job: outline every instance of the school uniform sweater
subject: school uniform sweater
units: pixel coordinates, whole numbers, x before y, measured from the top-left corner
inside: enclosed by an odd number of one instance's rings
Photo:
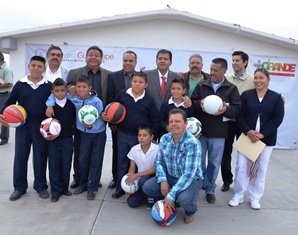
[[[41,123],[46,117],[45,113],[46,111],[46,103],[47,99],[51,92],[52,83],[48,81],[40,85],[37,89],[33,89],[28,83],[19,81],[14,85],[9,97],[0,111],[0,114],[2,114],[5,108],[10,105],[18,103],[20,105],[25,109],[27,113],[27,117],[26,122],[29,123]]]

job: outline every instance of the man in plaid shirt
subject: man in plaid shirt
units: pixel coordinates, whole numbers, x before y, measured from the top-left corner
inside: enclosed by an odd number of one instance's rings
[[[169,127],[171,132],[162,136],[159,145],[159,149],[155,160],[156,170],[156,176],[146,181],[142,188],[145,194],[157,200],[163,200],[165,207],[171,210],[178,206],[182,207],[185,211],[184,221],[187,223],[193,222],[195,216],[194,215],[197,210],[196,198],[199,191],[202,186],[202,181],[203,179],[201,167],[201,146],[199,140],[186,130],[187,124],[187,115],[182,109],[172,109],[169,114]]]

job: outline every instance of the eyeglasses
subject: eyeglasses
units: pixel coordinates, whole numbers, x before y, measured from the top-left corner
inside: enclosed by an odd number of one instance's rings
[[[62,57],[62,54],[50,53],[50,56],[54,57],[55,56],[59,57],[58,58]]]

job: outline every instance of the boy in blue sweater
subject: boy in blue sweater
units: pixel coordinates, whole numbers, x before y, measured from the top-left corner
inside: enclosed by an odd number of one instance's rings
[[[159,116],[159,124],[161,136],[166,133],[170,132],[169,125],[169,120],[168,115],[171,110],[176,108],[181,109],[185,111],[187,115],[187,117],[192,117],[196,116],[194,111],[193,106],[185,108],[183,95],[185,94],[186,90],[186,85],[184,79],[176,78],[172,80],[170,87],[171,92],[171,96],[170,99],[162,103]]]
[[[9,97],[4,105],[0,110],[0,114],[2,114],[5,108],[10,105],[18,103],[20,105],[26,110],[27,114],[26,123],[20,127],[16,128],[15,141],[15,153],[13,175],[14,192],[11,194],[10,199],[12,201],[18,200],[23,194],[25,194],[28,187],[27,174],[27,166],[32,144],[33,150],[34,188],[42,199],[48,198],[49,194],[47,190],[46,170],[47,160],[47,142],[40,133],[40,124],[46,117],[45,113],[46,109],[45,103],[51,92],[52,83],[46,80],[42,75],[46,70],[44,58],[39,56],[33,56],[30,60],[28,67],[30,74],[16,82]],[[9,127],[8,123],[4,121],[3,115],[0,115],[0,122],[4,125]]]
[[[66,196],[70,196],[73,194],[68,190],[69,184],[70,174],[73,151],[73,141],[72,137],[74,130],[73,130],[75,122],[75,108],[71,101],[66,99],[67,90],[67,86],[65,82],[62,78],[58,78],[53,82],[52,89],[52,93],[55,97],[55,106],[53,107],[55,116],[59,121],[61,125],[61,132],[59,136],[53,140],[48,142],[49,168],[49,173],[51,188],[51,195],[52,193],[51,202],[57,202],[62,194]]]
[[[105,123],[101,117],[101,116],[94,122],[96,123],[90,125],[82,124],[77,118],[76,123],[76,128],[81,132],[80,135],[81,140],[80,143],[79,166],[80,172],[80,186],[74,192],[75,195],[83,193],[85,191],[87,191],[87,199],[92,201],[95,197],[95,193],[98,189],[99,182],[101,177],[103,160],[104,155],[104,151],[106,140]],[[67,98],[71,100],[74,105],[76,109],[76,113],[85,105],[91,105],[95,107],[100,114],[103,110],[103,105],[101,100],[97,96],[96,92],[90,90],[92,89],[91,82],[89,77],[85,75],[81,75],[78,79],[75,86],[76,92],[78,95],[73,97],[67,94]],[[47,106],[54,106],[53,97],[54,96],[50,96],[47,102]]]
[[[126,90],[123,90],[115,97],[114,102],[120,102],[126,109],[126,117],[121,123],[117,124],[118,156],[118,163],[117,168],[118,176],[116,188],[116,192],[111,196],[114,198],[118,198],[125,194],[121,187],[121,179],[128,171],[129,166],[130,162],[127,155],[131,148],[137,144],[138,144],[138,129],[140,125],[147,124],[151,124],[154,130],[154,136],[157,136],[158,130],[158,111],[153,97],[148,94],[145,90],[148,84],[147,81],[147,75],[142,72],[138,72],[133,75],[132,82],[132,87]],[[108,117],[106,121],[109,121],[109,117]]]

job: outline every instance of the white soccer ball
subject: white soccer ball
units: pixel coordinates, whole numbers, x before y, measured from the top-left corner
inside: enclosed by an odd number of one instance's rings
[[[222,108],[223,102],[221,98],[219,96],[215,95],[209,95],[204,99],[204,103],[203,105],[206,113],[213,115],[221,108]]]
[[[95,123],[99,116],[98,111],[94,106],[90,105],[85,105],[78,111],[78,115],[79,121],[83,124],[90,125]]]
[[[40,128],[40,132],[44,138],[48,140],[52,140],[59,136],[61,132],[61,125],[59,121],[55,118],[47,118],[41,122]]]
[[[128,176],[126,175],[124,175],[121,181],[121,186],[124,191],[128,193],[135,193],[139,188],[138,184],[139,180],[139,178],[136,179],[132,184],[128,185],[126,184],[125,180],[126,180]]]
[[[187,118],[188,123],[187,126],[187,130],[192,134],[195,136],[196,136],[200,133],[202,129],[202,125],[200,121],[197,119],[193,117],[188,117],[190,118]]]

